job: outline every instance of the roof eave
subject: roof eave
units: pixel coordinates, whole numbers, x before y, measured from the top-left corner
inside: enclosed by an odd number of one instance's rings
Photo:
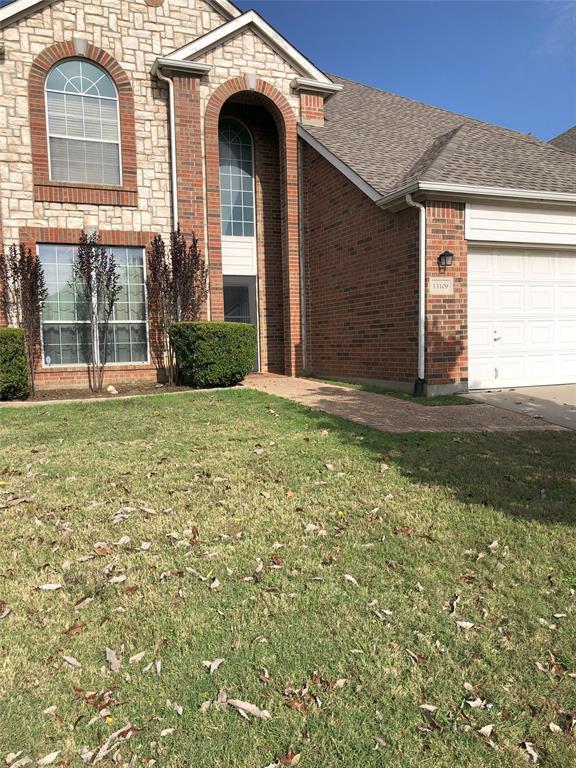
[[[416,195],[422,197],[450,200],[475,199],[507,199],[511,201],[542,202],[560,205],[576,205],[576,193],[567,193],[539,190],[533,190],[499,187],[494,187],[426,181],[414,181],[385,194],[376,201],[378,205],[384,208],[395,207],[405,198],[406,194]]]

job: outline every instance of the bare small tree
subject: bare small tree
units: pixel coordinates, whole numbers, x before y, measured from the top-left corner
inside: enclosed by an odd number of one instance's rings
[[[103,386],[104,374],[108,353],[108,339],[109,327],[115,305],[122,289],[116,263],[112,252],[101,245],[98,232],[88,233],[82,232],[73,265],[73,285],[78,289],[85,303],[90,328],[89,346],[88,375],[90,390],[101,391]]]
[[[11,245],[7,251],[0,252],[0,313],[8,324],[24,329],[30,376],[30,391],[35,393],[35,365],[37,353],[40,347],[41,314],[47,295],[43,269],[40,261],[36,255],[22,243]]]
[[[176,381],[175,359],[168,332],[171,323],[182,321],[193,321],[199,319],[207,294],[207,267],[198,246],[198,239],[193,234],[190,246],[179,228],[171,233],[169,253],[161,236],[157,235],[151,244],[148,255],[147,289],[150,312],[155,328],[151,335],[152,349],[157,367],[166,371],[168,383],[172,384]]]

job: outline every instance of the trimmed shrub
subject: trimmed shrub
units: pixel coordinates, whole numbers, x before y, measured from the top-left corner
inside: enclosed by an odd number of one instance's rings
[[[170,338],[176,357],[180,380],[184,384],[198,388],[223,387],[233,386],[241,382],[252,369],[256,354],[256,326],[244,323],[188,322],[171,324],[169,331]]]
[[[24,331],[19,328],[0,327],[0,400],[9,400],[26,399],[29,394],[29,370]]]

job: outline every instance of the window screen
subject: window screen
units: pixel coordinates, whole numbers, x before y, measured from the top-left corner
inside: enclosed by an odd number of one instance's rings
[[[62,61],[51,69],[45,82],[47,126],[50,161],[50,178],[54,181],[68,181],[94,184],[121,185],[119,120],[118,113],[118,96],[114,82],[106,72],[91,62],[78,59]]]
[[[254,192],[252,142],[251,135],[241,123],[232,119],[224,119],[220,121],[219,132],[220,178],[221,200],[221,219],[222,235],[243,236],[254,236]]]
[[[43,267],[48,294],[42,317],[42,334],[44,362],[50,365],[65,365],[89,363],[89,317],[82,293],[74,286],[72,267],[76,249],[73,245],[39,245],[39,257]],[[116,261],[122,288],[109,327],[107,361],[114,363],[132,363],[147,362],[148,358],[144,250],[139,248],[112,247],[111,251]]]

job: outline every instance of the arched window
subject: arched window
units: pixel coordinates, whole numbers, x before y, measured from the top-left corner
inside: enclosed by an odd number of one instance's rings
[[[56,64],[48,74],[45,84],[47,126],[49,149],[50,177],[52,181],[76,182],[100,185],[121,185],[121,181],[118,93],[114,82],[107,72],[91,62],[81,59],[69,59]]]
[[[253,145],[250,133],[242,124],[233,119],[226,118],[220,121],[219,130],[220,179],[221,201],[221,235],[253,237],[255,217],[254,210]]]

